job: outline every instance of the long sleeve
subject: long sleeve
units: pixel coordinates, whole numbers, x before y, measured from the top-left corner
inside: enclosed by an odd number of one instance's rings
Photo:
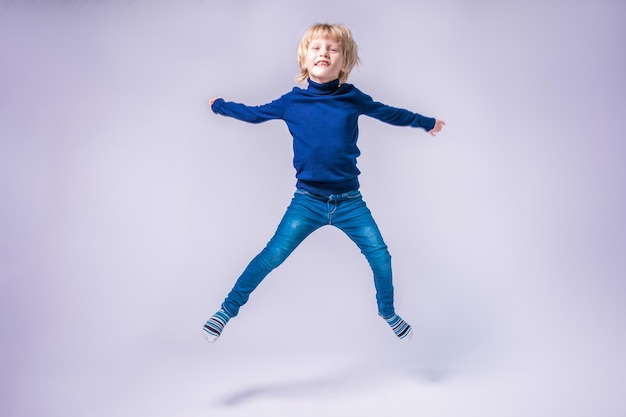
[[[259,123],[276,119],[282,119],[284,114],[285,104],[284,96],[267,104],[256,106],[249,106],[239,103],[231,102],[227,102],[221,98],[216,100],[212,105],[212,109],[214,113],[234,118],[243,121],[251,123]]]
[[[434,128],[437,119],[423,116],[405,109],[394,107],[375,101],[369,96],[359,91],[361,98],[360,102],[362,106],[362,110],[363,114],[392,125],[417,127],[429,131]]]

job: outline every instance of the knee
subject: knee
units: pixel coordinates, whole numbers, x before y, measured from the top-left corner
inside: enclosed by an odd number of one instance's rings
[[[390,262],[391,256],[387,246],[379,235],[378,236],[374,236],[363,246],[362,251],[366,257],[370,257],[380,259],[388,259]]]
[[[387,270],[391,269],[391,256],[388,250],[386,245],[383,245],[371,248],[363,251],[364,256],[366,257],[370,265],[373,269],[380,270]]]
[[[293,251],[290,248],[274,244],[271,242],[262,250],[262,257],[267,264],[271,267],[275,267],[281,264],[289,255]]]

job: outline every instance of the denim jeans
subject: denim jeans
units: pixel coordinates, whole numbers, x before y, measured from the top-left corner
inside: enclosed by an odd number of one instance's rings
[[[314,231],[326,225],[332,225],[343,231],[359,248],[367,260],[373,272],[379,314],[385,319],[394,315],[394,299],[392,279],[391,257],[376,224],[359,191],[354,191],[342,194],[324,196],[313,194],[298,188],[274,235],[263,250],[252,260],[238,279],[222,305],[223,309],[233,318],[239,313],[239,308],[247,302],[251,293],[271,271],[283,263],[299,244]]]

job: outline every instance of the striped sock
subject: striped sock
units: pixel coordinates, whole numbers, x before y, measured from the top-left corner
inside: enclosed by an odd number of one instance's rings
[[[220,335],[223,329],[228,322],[231,317],[222,309],[220,309],[204,324],[203,329],[206,339],[211,343],[215,342]]]
[[[411,326],[400,317],[396,313],[391,317],[384,320],[389,324],[392,329],[397,337],[401,339],[410,339],[412,335],[412,330]]]

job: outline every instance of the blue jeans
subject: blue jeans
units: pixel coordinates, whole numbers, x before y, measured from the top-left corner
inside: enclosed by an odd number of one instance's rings
[[[251,293],[271,271],[283,263],[301,242],[314,231],[326,225],[332,225],[343,231],[359,248],[368,261],[373,273],[379,315],[386,319],[394,315],[394,297],[392,279],[391,257],[376,224],[359,191],[355,191],[336,195],[316,195],[301,189],[297,189],[291,202],[274,235],[263,250],[252,260],[238,279],[222,305],[223,309],[232,317],[237,315],[240,307],[247,302]]]

